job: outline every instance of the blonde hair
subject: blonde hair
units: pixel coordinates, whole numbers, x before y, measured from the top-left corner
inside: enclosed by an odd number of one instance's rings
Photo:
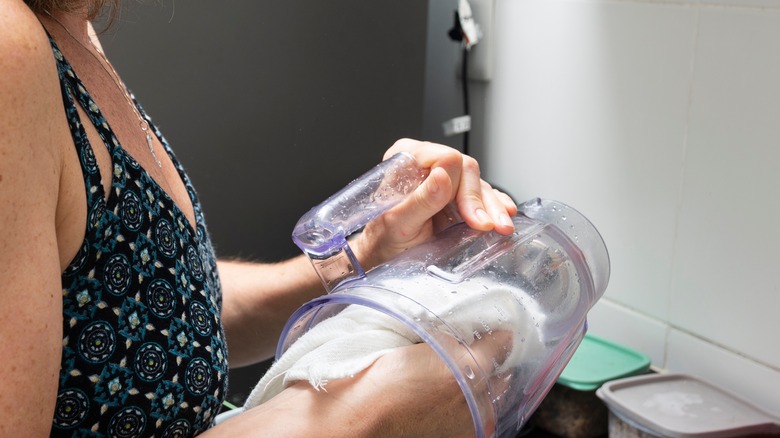
[[[103,12],[104,8],[113,8],[116,4],[118,0],[24,0],[27,5],[34,11],[40,13],[60,11],[67,12],[86,12],[87,16],[90,20],[95,18]]]

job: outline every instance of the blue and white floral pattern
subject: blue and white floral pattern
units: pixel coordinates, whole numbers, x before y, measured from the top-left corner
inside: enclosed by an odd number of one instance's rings
[[[119,144],[99,109],[52,39],[51,44],[58,67],[66,112],[84,176],[88,212],[84,244],[62,275],[63,313],[63,345],[59,386],[51,436],[172,437],[194,436],[209,427],[218,412],[227,388],[227,356],[220,316],[222,300],[214,253],[206,231],[203,215],[192,185],[164,139],[138,105],[179,172],[194,206],[196,223],[192,225],[171,199],[149,175]],[[100,135],[112,159],[110,193],[105,193],[95,155],[80,120],[76,104],[81,106]]]

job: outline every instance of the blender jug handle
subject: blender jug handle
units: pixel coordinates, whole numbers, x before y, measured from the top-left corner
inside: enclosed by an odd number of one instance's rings
[[[398,204],[416,189],[428,175],[429,170],[420,167],[411,154],[401,152],[382,162],[306,213],[295,226],[292,237],[294,242],[309,258],[328,292],[347,280],[364,277],[365,273],[347,243],[346,238],[363,227],[372,220]]]

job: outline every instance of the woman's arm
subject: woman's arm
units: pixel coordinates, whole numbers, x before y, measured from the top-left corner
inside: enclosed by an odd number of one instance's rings
[[[0,116],[0,353],[0,374],[3,378],[0,388],[0,437],[49,436],[57,393],[57,384],[62,344],[62,290],[60,282],[61,264],[59,258],[56,223],[61,157],[54,141],[56,127],[53,120],[63,120],[64,113],[55,114],[54,109],[62,106],[54,62],[50,46],[36,18],[21,1],[0,0]]]
[[[391,351],[354,378],[331,381],[325,390],[315,390],[306,382],[296,383],[265,403],[230,419],[204,433],[203,437],[235,436],[308,437],[339,438],[343,437],[446,438],[474,437],[474,426],[464,396],[448,368],[425,343]]]
[[[284,325],[291,314],[302,304],[324,293],[324,289],[312,266],[306,257],[300,256],[283,262],[272,264],[264,264],[222,260],[217,263],[223,289],[223,322],[228,342],[229,362],[231,367],[239,367],[258,362],[273,356],[278,338]]]

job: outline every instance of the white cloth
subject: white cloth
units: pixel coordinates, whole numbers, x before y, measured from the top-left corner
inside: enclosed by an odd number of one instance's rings
[[[380,357],[393,349],[421,342],[421,338],[402,322],[378,311],[361,305],[350,305],[338,314],[316,325],[298,339],[271,367],[255,387],[245,403],[245,410],[264,403],[293,382],[306,380],[315,388],[321,389],[331,380],[353,376],[365,369]],[[483,284],[476,290],[469,290],[467,284],[457,285],[454,293],[451,287],[443,290],[437,280],[416,281],[413,293],[405,283],[404,295],[426,305],[434,314],[445,320],[450,329],[469,345],[487,331],[511,331],[511,350],[505,359],[500,361],[499,372],[516,366],[529,349],[537,348],[540,344],[538,324],[544,317],[534,310],[532,302],[522,291],[501,285],[487,287]],[[409,308],[399,310],[411,318],[420,320],[428,315],[414,315],[420,307],[408,305],[413,301],[399,300],[400,305],[406,303]],[[525,303],[521,310],[520,301]],[[425,281],[433,282],[426,286]]]

